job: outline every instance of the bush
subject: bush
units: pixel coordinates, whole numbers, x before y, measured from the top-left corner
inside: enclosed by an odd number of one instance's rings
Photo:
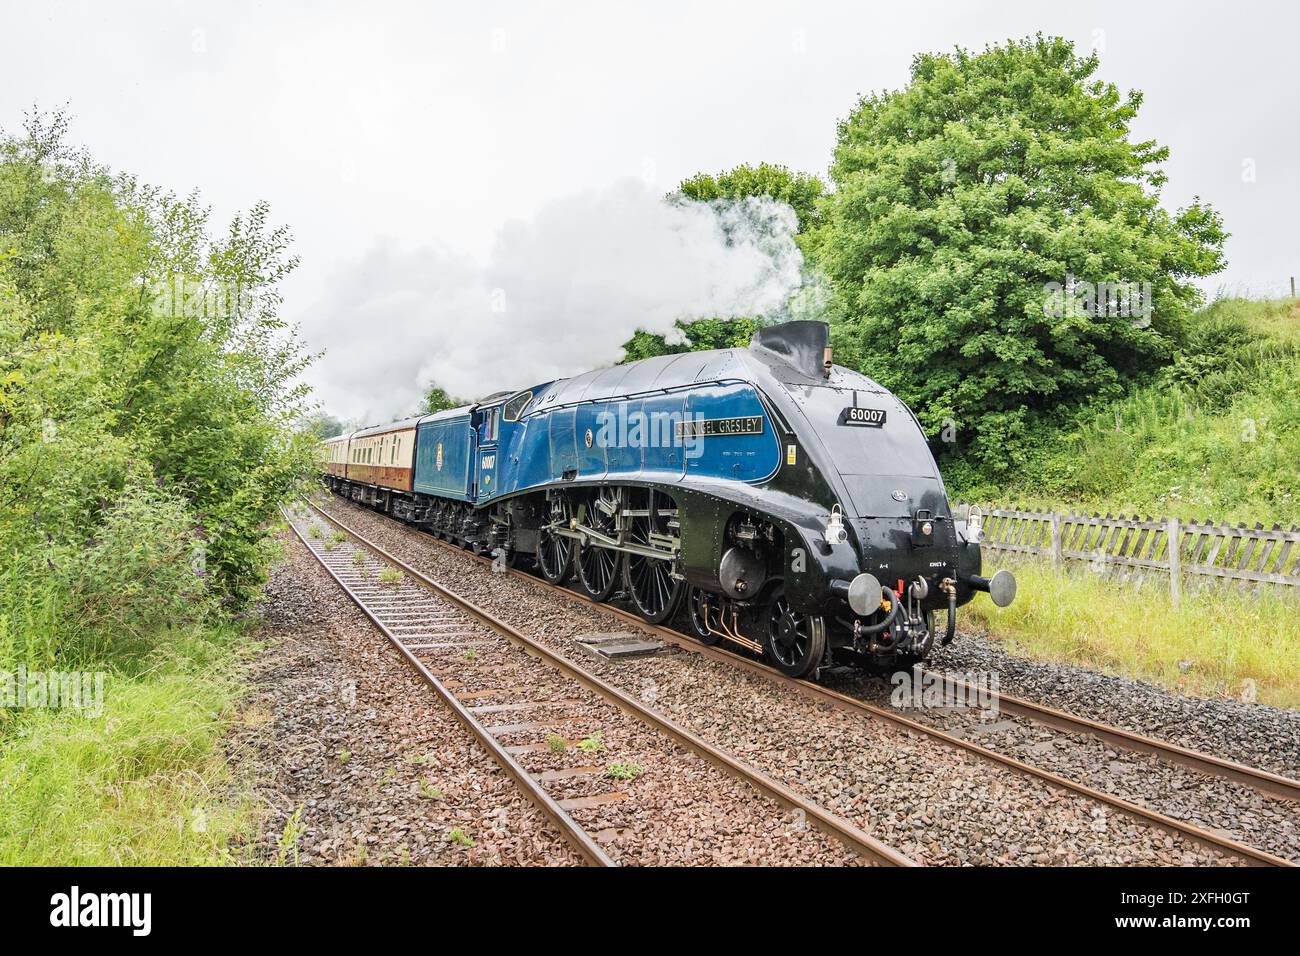
[[[0,669],[23,663],[30,668],[133,666],[170,635],[193,631],[210,622],[216,604],[210,594],[203,564],[204,542],[197,533],[185,503],[136,470],[116,502],[107,509],[94,537],[80,547],[64,545],[45,549],[36,562],[31,555],[18,555],[7,569],[0,605],[0,635],[8,635],[0,645]]]
[[[66,121],[59,114],[31,119],[24,137],[0,137],[0,554],[33,564],[48,548],[84,548],[121,494],[134,466],[165,481],[205,539],[208,584],[231,607],[245,606],[258,592],[269,555],[266,530],[278,507],[313,472],[313,437],[292,427],[303,417],[305,390],[298,377],[310,358],[278,315],[278,284],[295,266],[286,229],[270,227],[264,204],[234,219],[225,235],[213,236],[197,198],[178,199],[97,166],[65,145]]]
[[[968,457],[945,463],[944,474],[954,495],[967,500],[1011,501],[1036,506],[1066,506],[1089,511],[1148,514],[1230,522],[1300,524],[1300,494],[1294,486],[1295,462],[1300,459],[1300,406],[1294,401],[1295,383],[1300,377],[1300,305],[1223,299],[1194,316],[1172,366],[1152,382],[1135,388],[1118,401],[1092,403],[1058,428],[1042,427],[1032,434],[1033,451],[1018,472],[1006,477],[991,476]]]

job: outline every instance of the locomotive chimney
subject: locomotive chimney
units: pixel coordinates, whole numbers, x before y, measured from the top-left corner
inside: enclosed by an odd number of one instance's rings
[[[772,326],[761,326],[754,332],[749,348],[773,361],[792,367],[810,378],[829,376],[829,329],[827,323],[807,320],[790,322]]]

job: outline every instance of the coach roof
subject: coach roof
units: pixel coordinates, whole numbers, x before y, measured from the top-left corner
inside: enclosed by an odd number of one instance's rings
[[[413,417],[382,425],[374,426],[353,432],[350,437],[354,439],[372,436],[397,431],[406,430],[414,428],[420,419],[416,417]]]

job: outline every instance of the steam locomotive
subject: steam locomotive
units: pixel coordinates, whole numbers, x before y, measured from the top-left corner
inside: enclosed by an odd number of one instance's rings
[[[918,422],[904,403],[865,375],[832,364],[825,323],[793,322],[758,329],[748,347],[661,356],[491,396],[475,404],[331,438],[323,446],[325,480],[332,491],[474,550],[512,562],[527,559],[549,583],[573,582],[597,602],[623,596],[648,623],[664,623],[680,614],[696,638],[709,645],[722,640],[761,654],[787,675],[811,676],[835,662],[907,667],[953,637],[956,609],[983,590],[1001,607],[1014,599],[1015,581],[1008,571],[982,577],[978,513],[954,516],[936,464]]]

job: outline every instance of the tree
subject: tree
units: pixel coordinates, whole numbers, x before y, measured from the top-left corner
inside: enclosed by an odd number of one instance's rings
[[[302,426],[317,439],[321,441],[341,435],[347,430],[343,421],[325,412],[318,412],[305,419]]]
[[[785,166],[761,163],[756,166],[742,164],[731,170],[714,174],[700,173],[683,181],[676,192],[668,197],[681,196],[693,200],[706,202],[721,199],[737,199],[754,196],[766,196],[791,205],[798,218],[800,234],[806,234],[815,228],[819,220],[818,202],[825,192],[825,185],[820,178],[814,175],[792,171]]]
[[[710,318],[687,322],[678,320],[675,324],[680,341],[670,344],[666,341],[666,337],[638,329],[629,341],[624,344],[624,363],[662,355],[702,350],[744,347],[748,344],[759,322],[751,318],[731,319]]]
[[[960,449],[991,474],[1021,463],[1035,424],[1091,398],[1117,396],[1132,381],[1166,362],[1200,294],[1190,280],[1222,269],[1224,232],[1218,213],[1198,201],[1172,216],[1159,203],[1167,150],[1152,141],[1131,141],[1131,126],[1143,98],[1092,78],[1099,65],[1096,55],[1079,57],[1068,40],[1040,36],[971,52],[916,56],[906,89],[864,97],[840,127],[831,175],[835,190],[822,205],[824,223],[815,240],[819,263],[834,283],[837,355],[876,377],[911,403],[928,432],[955,431]]]
[[[150,619],[143,602],[176,599],[193,614],[208,605],[193,595],[196,580],[211,598],[236,609],[254,598],[274,549],[269,530],[280,506],[314,472],[314,439],[296,427],[306,409],[301,373],[311,359],[279,315],[279,282],[297,265],[286,228],[271,226],[264,203],[214,233],[196,196],[179,198],[102,167],[66,145],[67,119],[57,113],[30,117],[22,135],[0,135],[0,550],[12,584],[24,579],[61,590],[50,598],[70,633],[94,619],[94,611],[136,601],[117,621]],[[0,632],[8,618],[17,634],[32,601],[0,602]],[[86,570],[95,566],[121,572],[115,577]]]
[[[786,166],[761,163],[756,166],[745,164],[717,174],[700,173],[683,181],[677,189],[666,197],[669,202],[685,199],[707,202],[765,196],[791,205],[798,219],[797,242],[810,235],[819,222],[818,201],[826,190],[823,181],[814,175],[790,171]],[[707,318],[689,322],[679,321],[675,323],[680,341],[670,345],[665,336],[639,330],[624,345],[623,363],[660,355],[708,349],[740,347],[747,345],[758,323],[754,318]]]
[[[419,414],[426,415],[447,409],[458,407],[468,403],[461,400],[453,398],[442,388],[431,381],[426,387],[426,393]]]

